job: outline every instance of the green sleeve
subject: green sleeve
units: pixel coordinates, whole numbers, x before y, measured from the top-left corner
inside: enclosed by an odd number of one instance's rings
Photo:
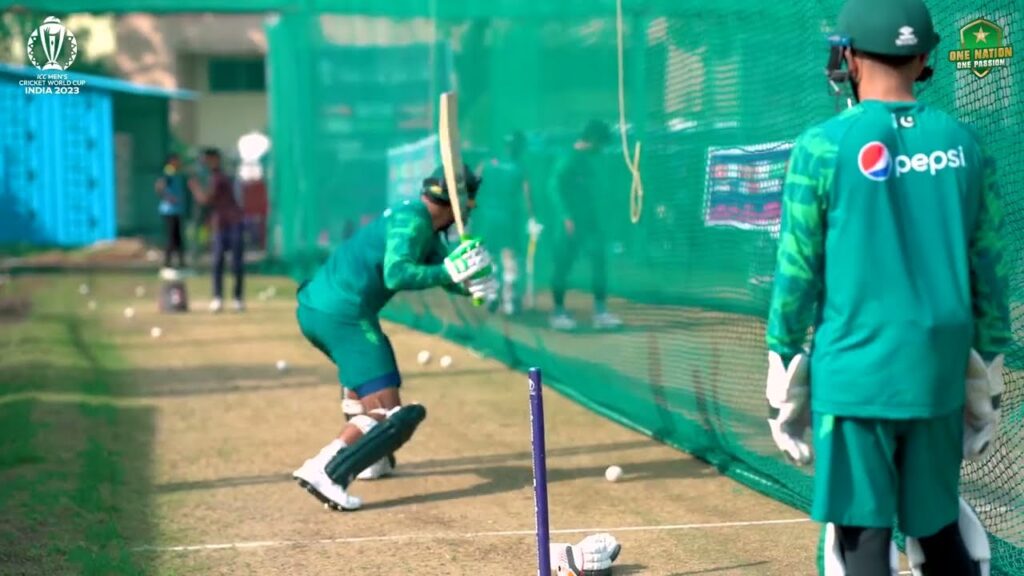
[[[423,260],[433,240],[434,232],[429,223],[409,210],[396,210],[388,221],[386,237],[386,250],[383,273],[384,281],[387,288],[394,291],[407,290],[419,290],[441,286],[450,282],[450,277],[443,264],[424,264]]]
[[[802,351],[820,299],[822,285],[827,197],[836,156],[836,146],[827,140],[820,130],[814,129],[799,138],[793,148],[783,190],[781,220],[775,277],[767,327],[766,342],[768,349],[777,353],[787,362]]]
[[[989,153],[983,153],[983,171],[979,210],[969,245],[969,254],[975,330],[974,346],[983,357],[989,360],[1000,353],[1004,353],[1012,342],[1008,301],[1008,263],[1005,257],[1004,214],[997,178],[995,160]]]
[[[442,263],[449,253],[455,249],[445,241],[439,240],[431,244],[434,248],[430,249],[430,253],[426,260],[428,264]],[[468,296],[470,293],[464,284],[456,284],[450,280],[450,276],[446,272],[445,279],[445,283],[441,285],[442,289],[452,294],[463,296]]]
[[[569,165],[569,156],[567,155],[559,159],[554,168],[548,182],[549,197],[552,203],[553,213],[559,222],[571,217],[570,216],[564,195],[567,191],[564,185],[564,181]]]

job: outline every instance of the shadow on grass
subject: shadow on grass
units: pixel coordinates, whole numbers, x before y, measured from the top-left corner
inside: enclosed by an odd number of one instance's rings
[[[705,569],[690,571],[673,573],[671,576],[688,576],[706,574],[712,574],[744,568],[751,568],[768,564],[768,561],[759,561],[757,562],[751,562],[740,564],[736,564]]]
[[[477,466],[439,472],[400,474],[404,477],[421,475],[438,476],[474,474],[482,478],[483,482],[464,488],[407,496],[379,502],[370,502],[363,505],[366,510],[374,510],[497,494],[521,490],[533,486],[533,474],[531,465],[496,465],[483,467]],[[677,460],[659,460],[629,464],[630,472],[619,482],[627,482],[651,479],[686,478],[718,474],[714,469],[696,460],[681,458]],[[606,466],[585,467],[549,467],[547,474],[548,484],[581,479],[603,477]]]
[[[152,408],[54,399],[22,398],[0,404],[0,509],[4,510],[0,530],[0,565],[4,574],[145,574],[151,571],[145,560],[129,553],[128,539],[150,540],[154,532],[150,499],[152,443],[155,417]],[[58,323],[35,324],[30,322],[0,333],[0,345],[6,352],[0,360],[0,395],[14,389],[59,389],[97,396],[115,395],[123,385],[116,355],[100,341],[96,328],[69,314]],[[75,368],[54,370],[44,364],[29,372],[5,369],[5,359],[20,350],[19,334],[48,342],[65,353],[60,360]],[[46,294],[36,297],[46,303]]]
[[[398,472],[400,476],[428,476],[436,474],[462,474],[484,465],[497,465],[520,461],[528,462],[532,456],[528,451],[509,452],[509,453],[439,459],[402,464],[400,460]],[[294,482],[289,472],[281,472],[259,475],[233,477],[210,480],[162,484],[156,487],[157,493],[164,493],[269,484],[283,482]],[[632,441],[595,445],[563,447],[546,451],[548,457],[564,457],[585,454],[595,454],[649,448],[651,443],[647,440]],[[634,479],[632,475],[624,480]]]

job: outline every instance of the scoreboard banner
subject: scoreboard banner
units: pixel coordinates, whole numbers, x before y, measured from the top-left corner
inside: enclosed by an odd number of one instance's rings
[[[753,230],[766,230],[777,233],[779,227],[783,184],[793,142],[774,142],[751,146],[729,147],[710,147],[708,153],[706,180],[704,218],[706,226],[722,226]]]

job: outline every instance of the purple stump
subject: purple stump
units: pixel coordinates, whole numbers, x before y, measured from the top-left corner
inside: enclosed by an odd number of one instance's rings
[[[538,575],[543,576],[550,576],[551,570],[548,513],[545,436],[541,372],[540,368],[530,368],[529,373],[530,406],[532,430],[532,444],[535,502],[536,524],[538,551]]]

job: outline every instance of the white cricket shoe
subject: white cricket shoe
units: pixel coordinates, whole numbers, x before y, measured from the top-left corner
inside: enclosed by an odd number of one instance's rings
[[[237,312],[244,312],[246,308],[243,300],[239,299],[233,299],[233,309]]]
[[[569,315],[565,312],[552,315],[549,322],[552,329],[562,331],[570,331],[575,329],[577,325],[576,321]]]
[[[209,310],[214,313],[219,313],[223,308],[223,303],[222,299],[218,298],[214,298],[210,303]]]
[[[365,480],[374,480],[392,475],[396,466],[396,461],[393,454],[379,460],[375,463],[358,474],[356,479]]]
[[[362,501],[357,497],[349,495],[342,487],[329,478],[323,468],[334,454],[323,449],[316,457],[306,460],[303,466],[293,472],[292,476],[297,480],[299,485],[330,509],[341,511],[349,511],[358,510],[362,505]]]
[[[594,328],[599,329],[612,329],[622,327],[622,320],[617,316],[608,312],[601,312],[594,315],[593,320],[592,320]]]

